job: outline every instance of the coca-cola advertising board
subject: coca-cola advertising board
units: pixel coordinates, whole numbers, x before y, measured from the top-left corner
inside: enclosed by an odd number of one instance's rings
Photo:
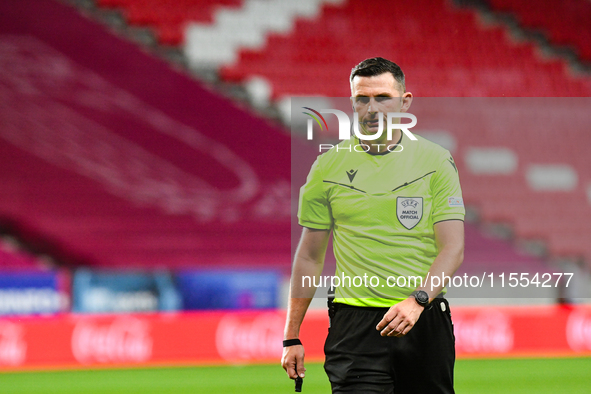
[[[6,318],[0,320],[0,370],[80,368],[97,367],[162,365],[217,364],[280,362],[285,311],[265,310],[266,311],[197,312],[120,315],[82,315],[66,314],[50,317]],[[452,312],[458,357],[494,357],[591,355],[591,306],[564,307],[556,306],[486,307],[454,307]],[[301,339],[306,348],[306,358],[311,361],[323,360],[323,345],[328,329],[328,318],[325,311],[310,310],[301,329]]]

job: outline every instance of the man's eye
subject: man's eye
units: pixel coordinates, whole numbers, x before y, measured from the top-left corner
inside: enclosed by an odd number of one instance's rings
[[[365,104],[369,103],[369,97],[356,97],[355,100],[356,103],[359,104]]]
[[[385,97],[376,97],[376,101],[379,102],[387,102],[393,98],[391,97],[387,97],[383,96]]]

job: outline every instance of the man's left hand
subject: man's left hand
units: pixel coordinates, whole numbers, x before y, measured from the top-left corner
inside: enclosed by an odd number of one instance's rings
[[[417,322],[424,308],[417,303],[413,296],[391,307],[376,327],[381,336],[388,336],[401,337],[407,334]]]

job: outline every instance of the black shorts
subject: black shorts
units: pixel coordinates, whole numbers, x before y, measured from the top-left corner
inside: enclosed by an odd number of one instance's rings
[[[448,301],[437,297],[422,314],[415,325],[406,336],[400,338],[392,337],[382,337],[375,327],[389,309],[378,308],[354,307],[338,304],[324,347],[326,358],[324,367],[331,383],[333,393],[354,393],[359,394],[370,393],[425,394],[454,393],[453,384],[453,374],[455,358],[455,340]]]

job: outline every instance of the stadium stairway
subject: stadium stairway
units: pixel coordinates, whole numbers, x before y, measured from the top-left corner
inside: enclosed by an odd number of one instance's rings
[[[550,43],[571,48],[583,61],[591,62],[591,3],[587,0],[564,0],[560,2],[545,0],[533,2],[526,0],[489,0],[492,9],[499,12],[509,13],[515,16],[520,25],[529,29],[543,32]]]
[[[80,15],[71,7],[52,0],[30,1],[13,0],[0,3],[0,208],[0,217],[26,240],[66,262],[108,268],[263,267],[290,270],[290,249],[289,154],[289,137],[263,119],[257,118],[132,44],[112,35],[103,27]],[[73,41],[82,31],[85,39]]]
[[[241,6],[242,0],[184,0],[172,2],[164,0],[97,0],[97,6],[109,8],[121,9],[127,22],[137,26],[147,26],[152,27],[159,42],[164,45],[180,45],[184,40],[184,31],[188,21],[212,23],[215,10],[222,5],[228,9]]]
[[[563,61],[555,59],[542,59],[533,43],[514,41],[504,25],[485,26],[474,11],[455,8],[451,2],[440,0],[420,0],[401,6],[394,2],[365,1],[351,0],[341,5],[326,4],[319,19],[298,19],[291,34],[270,34],[263,49],[242,49],[237,60],[223,65],[219,72],[224,80],[242,82],[253,76],[266,79],[272,88],[272,95],[276,99],[292,95],[322,95],[332,97],[348,97],[347,85],[341,82],[349,75],[351,65],[362,59],[378,55],[394,59],[408,72],[408,89],[420,97],[533,97],[590,96],[591,84],[588,79],[574,77],[567,70]],[[200,42],[187,40],[186,47],[200,46]],[[445,23],[433,23],[432,20],[445,20]]]

